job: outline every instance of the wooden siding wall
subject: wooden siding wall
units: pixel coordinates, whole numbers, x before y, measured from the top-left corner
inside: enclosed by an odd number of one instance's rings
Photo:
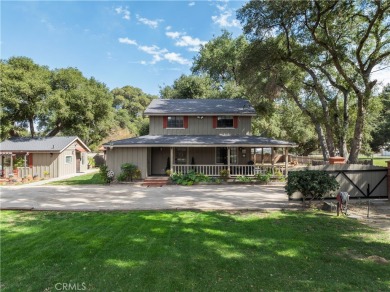
[[[213,128],[213,116],[204,116],[202,120],[194,116],[188,116],[188,129],[169,129],[163,128],[163,116],[150,116],[150,123],[149,134],[152,135],[251,135],[251,117],[238,117],[238,128],[228,129],[219,129]]]
[[[192,157],[194,157],[195,163],[195,164],[202,165],[206,165],[215,164],[215,148],[189,148],[189,160],[187,164],[191,164]]]
[[[60,154],[58,158],[59,172],[59,176],[62,176],[71,174],[76,173],[76,157],[75,150],[69,149],[68,147],[68,149],[64,151]],[[70,164],[66,164],[66,156],[70,156],[72,157],[72,161]],[[73,150],[73,154],[72,152]]]
[[[114,171],[116,177],[118,175],[121,173],[121,165],[125,163],[131,163],[137,166],[141,171],[142,179],[148,176],[147,169],[147,148],[135,147],[137,148],[115,148],[111,150],[109,148],[106,153],[106,159],[108,168]]]
[[[44,173],[45,171],[49,172],[49,173],[48,177],[53,178],[58,177],[59,175],[58,169],[59,159],[58,161],[59,154],[54,152],[52,156],[50,153],[33,153],[33,163],[32,172],[33,176],[37,175],[42,178],[45,177]]]

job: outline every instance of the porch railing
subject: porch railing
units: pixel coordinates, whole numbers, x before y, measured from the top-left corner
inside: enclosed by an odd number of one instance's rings
[[[255,176],[259,174],[271,173],[274,174],[277,172],[281,173],[285,176],[285,171],[284,166],[276,166],[269,165],[271,166],[263,165],[262,166],[256,165],[230,165],[230,169],[227,165],[186,165],[176,164],[172,166],[173,172],[178,173],[187,173],[191,171],[194,171],[198,173],[201,173],[207,176],[220,176],[221,170],[229,169],[231,177],[242,176]]]
[[[29,167],[20,167],[16,168],[18,169],[18,176],[22,178],[26,177],[30,175],[31,177],[33,174],[33,169]]]

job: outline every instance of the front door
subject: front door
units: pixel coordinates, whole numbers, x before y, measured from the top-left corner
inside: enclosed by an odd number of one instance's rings
[[[77,173],[80,172],[80,165],[81,159],[81,155],[79,151],[76,151],[76,171]]]
[[[151,148],[151,175],[166,175],[166,168],[170,169],[170,148],[166,147],[155,147]]]

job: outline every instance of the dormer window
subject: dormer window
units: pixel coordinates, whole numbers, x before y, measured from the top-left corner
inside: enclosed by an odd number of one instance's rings
[[[188,117],[186,116],[165,116],[163,119],[163,128],[182,129],[188,128]]]

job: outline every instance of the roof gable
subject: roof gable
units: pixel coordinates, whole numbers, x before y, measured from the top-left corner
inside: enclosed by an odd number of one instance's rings
[[[253,116],[257,114],[251,105],[248,100],[242,99],[154,99],[145,111],[146,115],[201,115],[242,115]]]
[[[0,143],[0,152],[24,152],[22,151],[31,152],[61,152],[63,151],[76,141],[87,151],[90,152],[90,149],[76,136],[68,136],[58,137],[53,137],[31,138],[16,138],[4,141]]]

